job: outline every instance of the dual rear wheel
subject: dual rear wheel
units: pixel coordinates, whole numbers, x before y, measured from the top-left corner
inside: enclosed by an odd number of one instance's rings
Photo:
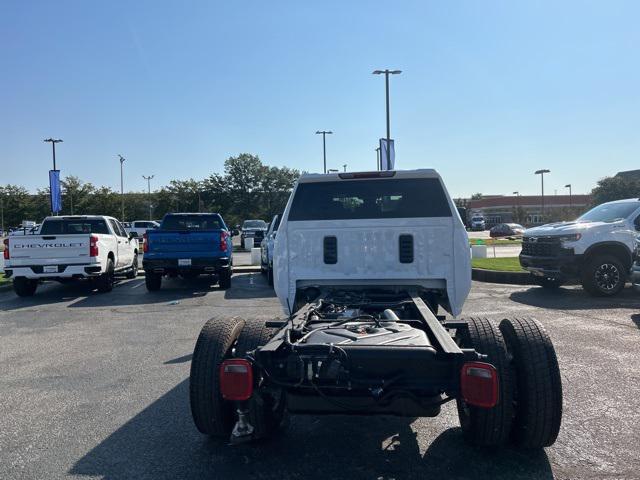
[[[559,369],[555,351],[546,330],[536,320],[525,318],[503,319],[497,327],[486,318],[470,318],[468,322],[468,329],[460,332],[460,343],[462,347],[473,348],[480,353],[487,355],[487,361],[497,368],[499,379],[499,401],[495,407],[487,409],[468,405],[461,399],[457,400],[459,418],[465,437],[470,443],[480,446],[497,446],[510,443],[522,448],[542,448],[553,444],[559,432],[562,414],[562,389]]]

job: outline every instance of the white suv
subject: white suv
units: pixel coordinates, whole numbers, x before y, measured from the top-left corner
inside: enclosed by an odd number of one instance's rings
[[[586,291],[593,295],[602,296],[613,296],[623,289],[631,268],[635,242],[640,230],[640,199],[634,198],[604,203],[590,210],[574,221],[549,224],[526,230],[523,237],[523,244],[520,260],[522,267],[531,272],[536,283],[547,288],[555,288],[572,279],[578,279]]]

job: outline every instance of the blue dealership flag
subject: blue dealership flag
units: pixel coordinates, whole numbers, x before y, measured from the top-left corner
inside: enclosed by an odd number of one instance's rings
[[[393,170],[395,166],[395,155],[394,140],[390,139],[389,144],[389,148],[387,148],[387,140],[381,137],[380,142],[381,164],[381,170]]]
[[[54,213],[59,213],[62,209],[62,199],[60,181],[60,170],[49,170],[50,191],[51,211]]]

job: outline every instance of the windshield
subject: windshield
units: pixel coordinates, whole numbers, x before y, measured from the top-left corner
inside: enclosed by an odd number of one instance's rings
[[[216,215],[167,215],[163,220],[161,227],[162,230],[196,230],[200,231],[211,230],[218,230],[223,228],[220,217]]]
[[[53,235],[76,234],[88,234],[92,233],[99,234],[110,234],[105,220],[101,219],[62,219],[60,220],[48,220],[43,223],[40,233],[40,235]]]
[[[602,204],[590,210],[577,219],[578,222],[613,222],[619,220],[625,219],[640,207],[640,202],[636,201],[629,202]]]
[[[243,229],[252,228],[262,229],[266,229],[267,225],[265,221],[261,220],[246,220],[243,224]]]

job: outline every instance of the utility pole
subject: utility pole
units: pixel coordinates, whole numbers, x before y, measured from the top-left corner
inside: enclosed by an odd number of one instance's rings
[[[123,165],[126,159],[122,156],[123,155],[118,154],[120,164],[120,168],[121,198],[121,222],[125,222],[124,205],[124,200],[123,179]]]
[[[142,175],[143,179],[147,180],[148,186],[148,192],[149,212],[149,220],[152,220],[152,210],[151,195],[150,184],[150,180],[154,178],[154,175],[148,176]]]
[[[572,208],[572,186],[571,184],[566,184],[568,185],[564,185],[566,186],[564,187],[569,189],[569,198],[570,208]]]
[[[544,174],[546,173],[550,173],[550,170],[546,169],[542,169],[534,172],[534,174],[539,175],[541,175],[541,207],[542,205],[541,211],[543,223],[544,223],[545,211],[544,189]]]
[[[375,149],[376,153],[377,163],[377,170],[381,170],[380,155],[380,147],[376,147]]]
[[[390,110],[389,87],[389,75],[393,75],[402,73],[402,70],[392,70],[387,69],[383,70],[376,70],[372,73],[375,75],[385,74],[385,82],[386,104],[386,131],[387,153],[387,165],[390,165]]]
[[[4,227],[4,192],[0,190],[0,231],[2,236],[5,236],[6,234]]]
[[[347,166],[347,164],[343,164],[343,171],[346,172]]]
[[[326,175],[327,172],[326,161],[326,136],[327,134],[331,134],[334,132],[330,131],[316,131],[316,134],[322,134],[323,138],[323,151],[324,167],[323,171]]]

